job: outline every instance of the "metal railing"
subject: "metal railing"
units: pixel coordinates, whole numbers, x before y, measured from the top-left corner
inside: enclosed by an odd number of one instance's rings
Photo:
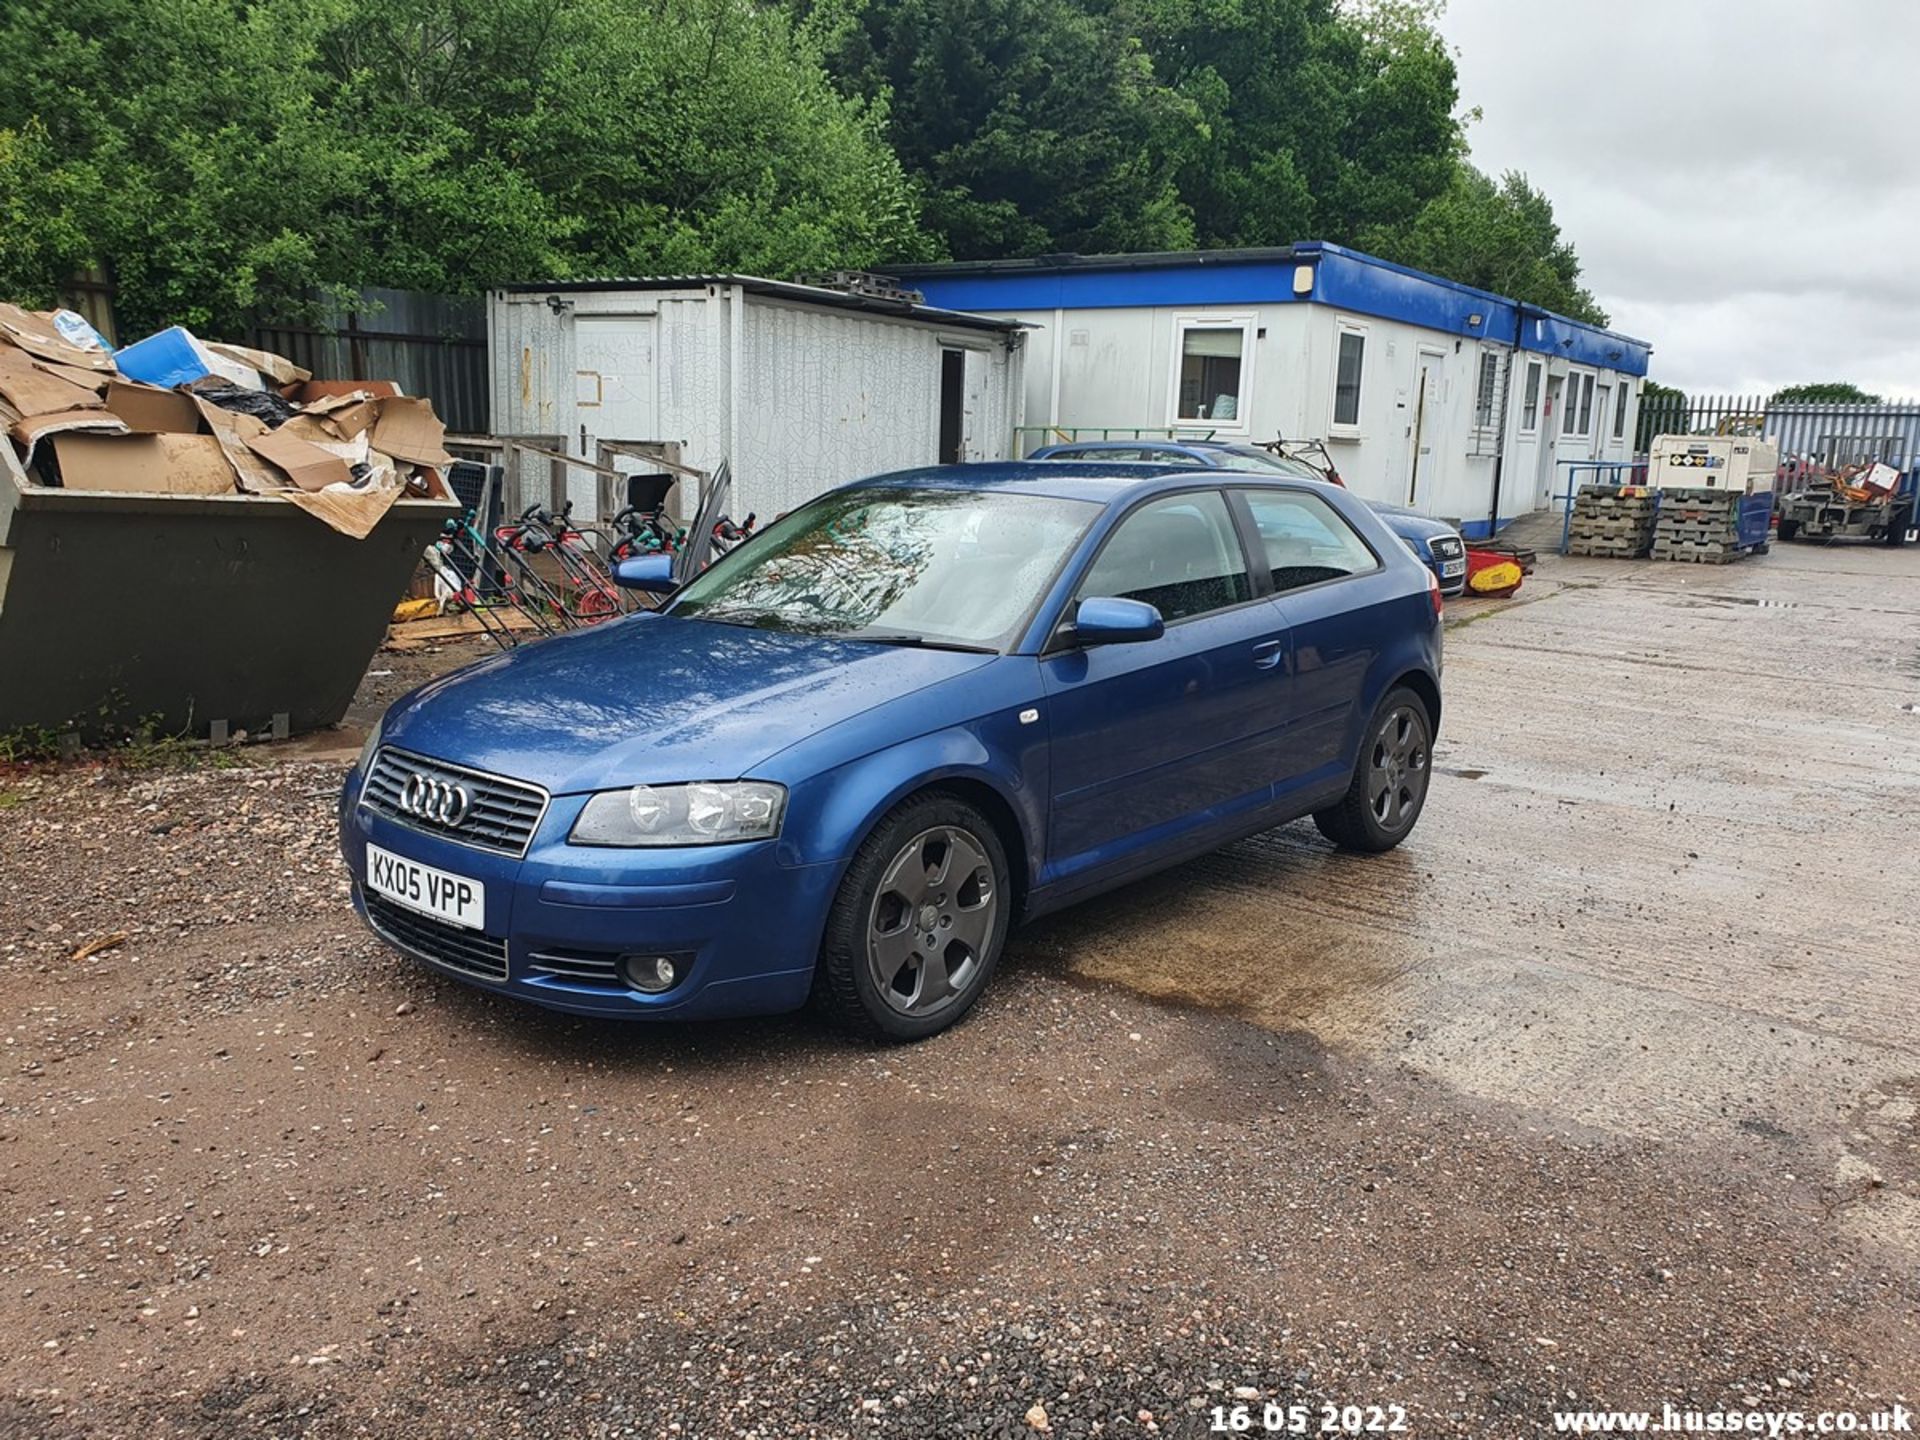
[[[1016,457],[1023,458],[1033,450],[1049,445],[1073,443],[1081,441],[1144,440],[1188,441],[1214,439],[1217,433],[1215,429],[1195,427],[1084,427],[1049,425],[1014,427],[1014,446]]]
[[[1557,553],[1564,555],[1568,552],[1573,507],[1579,491],[1586,485],[1626,486],[1643,485],[1647,477],[1648,461],[1643,455],[1635,459],[1626,461],[1558,461],[1558,468],[1566,472],[1565,493],[1552,497],[1563,504],[1563,525]],[[1583,472],[1592,472],[1592,479],[1580,479]]]

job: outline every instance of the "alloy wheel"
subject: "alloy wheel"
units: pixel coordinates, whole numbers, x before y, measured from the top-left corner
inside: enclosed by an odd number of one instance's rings
[[[1429,778],[1429,755],[1425,721],[1411,705],[1397,705],[1386,714],[1376,730],[1369,747],[1367,797],[1375,821],[1387,832],[1395,833],[1409,825],[1418,812]]]
[[[983,844],[965,829],[946,825],[919,833],[896,854],[883,872],[869,917],[866,948],[869,972],[876,992],[889,1007],[903,1014],[921,1018],[945,1008],[967,992],[977,976],[994,928],[1000,902],[993,867]]]

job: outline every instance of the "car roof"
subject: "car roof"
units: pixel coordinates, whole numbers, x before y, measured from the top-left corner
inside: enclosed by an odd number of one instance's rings
[[[1160,488],[1176,488],[1176,481],[1201,478],[1219,484],[1222,471],[1198,461],[1190,464],[1092,461],[1067,464],[1044,461],[1011,462],[976,462],[919,468],[879,475],[860,481],[861,485],[923,487],[929,489],[968,489],[1109,502]]]

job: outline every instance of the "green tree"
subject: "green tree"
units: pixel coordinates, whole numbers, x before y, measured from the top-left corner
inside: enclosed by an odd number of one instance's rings
[[[1580,265],[1572,245],[1562,238],[1549,201],[1518,172],[1508,172],[1499,183],[1462,161],[1445,193],[1428,203],[1405,230],[1380,230],[1374,243],[1383,257],[1534,304],[1577,319],[1604,326],[1610,318],[1580,281]]]
[[[94,187],[89,174],[65,170],[57,163],[44,125],[31,117],[18,129],[0,129],[0,297],[42,308],[56,301],[60,281],[84,268],[94,251],[83,224]]]
[[[1849,382],[1812,382],[1785,387],[1774,392],[1769,398],[1768,405],[1798,403],[1841,404],[1885,404],[1884,397],[1864,390]]]
[[[1642,453],[1646,452],[1653,437],[1662,434],[1685,434],[1691,431],[1691,401],[1683,390],[1648,380],[1642,384],[1637,415],[1635,450]]]
[[[172,320],[231,334],[253,313],[296,311],[311,294],[372,284],[470,292],[505,279],[592,273],[740,268],[782,274],[805,268],[860,264],[922,249],[913,190],[883,138],[884,110],[836,92],[811,37],[795,32],[783,12],[744,0],[15,0],[0,15],[0,52],[34,57],[0,95],[0,171],[9,221],[24,213],[28,234],[0,239],[0,284],[22,297],[45,300],[79,264],[110,267],[124,326],[134,332]]]
[[[1108,13],[1066,0],[875,0],[851,10],[797,0],[798,12],[833,37],[829,62],[849,93],[887,102],[892,146],[923,189],[925,220],[951,254],[960,258],[1185,247],[1196,238],[1176,183],[1175,166],[1198,122],[1196,110],[1162,83],[1138,41]]]
[[[1179,186],[1203,246],[1268,245],[1315,237],[1373,248],[1446,189],[1462,149],[1455,66],[1432,24],[1432,6],[1396,0],[1351,9],[1325,0],[1143,0],[1137,15],[1146,48],[1166,81],[1197,108],[1203,124],[1180,159]]]

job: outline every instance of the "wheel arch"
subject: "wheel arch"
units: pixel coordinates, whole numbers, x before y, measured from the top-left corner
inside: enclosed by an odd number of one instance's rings
[[[1439,685],[1432,675],[1423,669],[1414,668],[1404,672],[1389,684],[1383,694],[1397,687],[1404,687],[1414,691],[1426,706],[1434,735],[1438,736],[1442,706],[1442,693]]]
[[[992,785],[975,776],[956,775],[929,782],[920,788],[900,797],[888,811],[914,799],[937,794],[951,795],[978,811],[994,829],[1006,855],[1009,875],[1013,890],[1013,915],[1016,920],[1024,910],[1030,886],[1030,853],[1024,828],[1009,801]],[[887,811],[871,822],[876,826]]]
[[[815,782],[826,787],[805,834],[792,837],[797,849],[811,860],[835,860],[842,870],[887,815],[908,801],[929,793],[947,793],[977,809],[993,828],[1006,854],[1018,914],[1031,890],[1044,822],[1044,775],[1003,774],[992,751],[965,730],[926,736],[871,756]]]

